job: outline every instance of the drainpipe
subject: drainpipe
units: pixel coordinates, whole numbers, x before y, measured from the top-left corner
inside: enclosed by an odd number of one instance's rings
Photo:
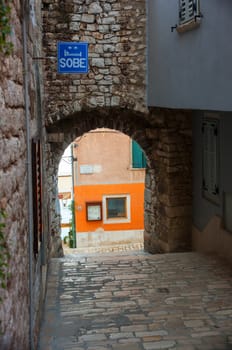
[[[73,248],[76,248],[76,232],[75,215],[75,204],[74,187],[74,165],[73,148],[73,144],[71,144],[71,162],[72,180],[72,223],[73,241]]]
[[[28,12],[25,4],[23,10],[22,28],[23,44],[23,61],[24,83],[24,95],[25,107],[26,129],[26,134],[27,156],[27,175],[28,205],[28,229],[29,233],[28,237],[28,244],[29,266],[29,274],[28,278],[29,282],[29,346],[30,350],[34,350],[33,331],[33,318],[34,314],[33,295],[33,204],[32,181],[31,146],[31,135],[30,124],[29,101],[28,65],[27,52],[27,34],[26,25],[27,27]]]
[[[148,68],[148,63],[149,65],[148,56],[149,45],[148,34],[149,33],[148,26],[148,15],[149,11],[148,6],[148,0],[146,0],[145,4],[146,16],[146,23],[145,40],[146,46],[145,57],[146,55],[145,60],[146,64],[145,65],[146,68],[145,73],[145,79],[146,83],[145,88],[145,98],[146,108],[148,105],[148,73],[149,75]]]

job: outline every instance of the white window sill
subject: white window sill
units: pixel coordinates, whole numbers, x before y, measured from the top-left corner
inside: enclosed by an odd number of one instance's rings
[[[192,19],[192,20],[183,24],[178,25],[176,28],[177,32],[181,34],[182,33],[193,30],[199,27],[201,22],[201,19],[199,18],[195,18],[197,19]]]
[[[134,171],[141,171],[142,170],[143,171],[147,169],[143,167],[141,168],[136,168],[130,167],[129,170]]]
[[[106,224],[120,224],[125,223],[129,223],[132,221],[128,218],[114,218],[110,219],[107,219],[103,220],[103,223]]]

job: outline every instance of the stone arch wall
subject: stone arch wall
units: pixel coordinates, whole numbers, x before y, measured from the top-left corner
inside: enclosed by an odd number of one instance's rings
[[[81,0],[75,1],[53,0],[42,1],[43,26],[45,101],[45,122],[47,126],[59,120],[64,118],[77,111],[81,111],[87,108],[95,109],[104,107],[109,108],[119,107],[142,112],[146,110],[145,97],[146,89],[146,0]],[[58,41],[66,41],[87,42],[89,49],[89,74],[58,74],[57,69],[57,45]]]
[[[77,137],[95,128],[106,127],[120,131],[136,140],[144,150],[148,159],[148,167],[146,175],[145,192],[145,231],[144,235],[145,241],[145,249],[153,253],[158,252],[180,251],[189,249],[191,242],[191,112],[159,109],[153,109],[145,114],[126,109],[113,108],[109,109],[104,108],[93,110],[89,109],[81,112],[77,112],[47,127],[48,139],[47,156],[48,172],[47,177],[50,190],[50,200],[52,212],[51,228],[52,236],[51,248],[53,256],[57,254],[57,249],[54,245],[59,229],[59,218],[55,215],[56,177],[59,162],[65,148]]]
[[[145,205],[145,249],[152,252],[185,250],[190,246],[191,234],[191,112],[165,109],[148,109],[146,103],[146,0],[77,0],[73,1],[55,0],[42,0],[44,59],[44,89],[45,93],[44,114],[44,123],[48,136],[47,150],[48,192],[52,209],[51,228],[52,236],[56,237],[58,226],[55,214],[55,190],[56,176],[59,160],[66,146],[78,136],[96,127],[106,127],[118,130],[135,139],[144,150],[148,158],[149,167],[146,178]],[[89,42],[89,72],[85,74],[58,74],[57,69],[57,41],[68,41]],[[55,254],[57,249],[52,249]]]
[[[150,170],[151,174],[148,180],[152,182],[147,187],[147,192],[145,195],[146,204],[148,207],[145,211],[146,224],[145,237],[145,248],[151,252],[168,252],[189,250],[191,247],[192,183],[192,139],[191,120],[192,116],[190,111],[158,109],[154,109],[150,111],[153,122],[153,131],[154,139],[152,151],[152,156],[154,167]]]

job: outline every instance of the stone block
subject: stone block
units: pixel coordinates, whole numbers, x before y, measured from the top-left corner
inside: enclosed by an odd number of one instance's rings
[[[103,12],[103,10],[101,6],[100,6],[98,2],[94,2],[89,5],[88,13],[93,14],[99,14]]]
[[[99,67],[103,68],[105,66],[105,62],[104,58],[93,58],[92,61],[92,66]]]
[[[152,192],[148,189],[146,187],[145,192],[145,202],[148,202],[150,205],[152,202]]]
[[[111,101],[111,106],[120,106],[120,96],[112,96]]]
[[[115,17],[111,16],[113,17],[108,16],[110,17],[106,17],[102,19],[102,24],[105,25],[110,25],[115,24]]]
[[[81,21],[84,23],[94,23],[95,19],[95,15],[91,14],[83,13],[81,17]]]

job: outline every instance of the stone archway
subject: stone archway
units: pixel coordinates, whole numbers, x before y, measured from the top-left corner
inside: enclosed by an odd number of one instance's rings
[[[54,213],[55,203],[54,176],[57,172],[59,160],[66,146],[78,136],[94,128],[106,127],[120,131],[136,140],[146,153],[149,167],[146,174],[145,207],[145,249],[151,252],[186,250],[190,246],[191,234],[191,112],[155,108],[148,110],[146,100],[146,69],[146,23],[147,17],[145,0],[119,0],[73,1],[42,1],[44,55],[46,59],[44,64],[45,114],[44,120],[48,135],[47,160],[47,175],[49,199]],[[87,42],[89,50],[89,69],[87,74],[59,74],[57,67],[57,43],[60,41]],[[55,217],[52,213],[51,224],[51,231],[55,234],[57,226]]]
[[[105,127],[123,132],[138,142],[143,149],[148,159],[148,168],[146,173],[145,194],[145,223],[144,244],[146,250],[152,253],[161,252],[181,251],[190,249],[191,235],[191,113],[186,111],[176,111],[160,109],[152,109],[146,114],[127,109],[113,108],[93,109],[84,110],[72,114],[67,117],[47,126],[48,145],[47,150],[47,177],[51,207],[52,208],[51,223],[52,240],[51,245],[54,257],[57,252],[53,245],[54,238],[59,230],[59,218],[55,215],[56,187],[56,176],[59,162],[65,148],[77,137],[95,128]]]

